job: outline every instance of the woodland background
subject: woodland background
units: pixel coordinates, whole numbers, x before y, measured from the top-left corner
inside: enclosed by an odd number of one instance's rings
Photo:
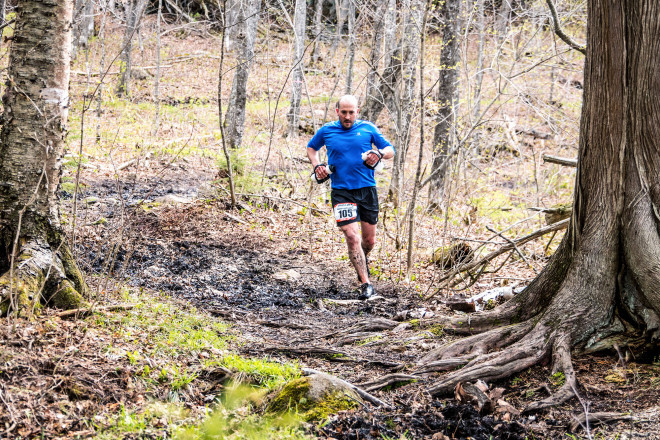
[[[581,358],[575,361],[587,398],[538,415],[520,415],[520,409],[566,381],[542,364],[503,383],[509,405],[478,413],[471,405],[430,396],[417,376],[396,373],[439,345],[455,339],[430,319],[462,308],[490,308],[529,283],[540,272],[559,244],[572,201],[582,96],[586,10],[585,2],[421,0],[218,1],[136,0],[99,2],[79,0],[75,3],[67,145],[60,191],[62,223],[99,310],[89,317],[48,310],[34,322],[3,326],[3,341],[15,348],[3,352],[3,436],[10,438],[52,437],[151,438],[448,438],[623,438],[650,432],[657,417],[658,365],[620,358]],[[305,146],[316,129],[334,118],[334,102],[346,92],[359,97],[362,118],[374,121],[397,148],[397,156],[377,178],[382,203],[377,247],[372,254],[372,271],[383,302],[357,304],[344,242],[329,214],[329,186],[312,184]],[[300,376],[304,367],[325,371],[364,387],[392,406],[348,409],[319,424],[297,408],[292,419],[273,418],[264,407],[269,392]],[[640,413],[640,418],[613,416],[615,423],[595,429],[579,417],[594,412]],[[12,36],[13,4],[4,2],[3,67]],[[487,290],[493,295],[466,307],[465,299]]]

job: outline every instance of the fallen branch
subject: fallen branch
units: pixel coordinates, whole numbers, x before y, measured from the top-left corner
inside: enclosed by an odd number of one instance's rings
[[[577,167],[577,159],[566,158],[557,156],[552,156],[545,153],[542,157],[545,163],[547,162],[569,167]]]
[[[592,425],[603,424],[619,420],[634,421],[638,420],[637,418],[628,413],[600,412],[587,414],[583,413],[573,417],[575,419],[570,426],[570,431],[575,432],[580,427],[586,426],[587,424]]]
[[[82,308],[69,310],[57,313],[55,316],[59,317],[63,319],[74,317],[83,317],[88,316],[95,312],[108,311],[121,311],[133,309],[136,306],[133,304],[117,304],[119,305],[104,306],[100,307]]]
[[[455,268],[448,274],[441,277],[438,281],[440,282],[453,279],[453,277],[463,272],[479,267],[483,266],[495,258],[513,249],[530,241],[552,232],[567,228],[570,218],[545,227],[525,236],[515,240],[502,246],[498,249],[490,253],[482,258],[472,262],[463,264]],[[444,285],[425,297],[427,300],[435,296]]]
[[[352,389],[354,391],[361,397],[365,400],[377,406],[386,408],[387,409],[391,409],[391,406],[385,402],[370,394],[366,391],[359,387],[351,383],[339,378],[333,376],[336,380]],[[303,368],[303,373],[306,375],[323,374],[317,370],[309,368]]]

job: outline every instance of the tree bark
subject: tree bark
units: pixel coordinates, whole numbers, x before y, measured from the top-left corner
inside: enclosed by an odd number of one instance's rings
[[[443,42],[440,57],[440,65],[437,101],[439,107],[435,120],[433,144],[433,158],[431,173],[442,166],[447,157],[447,153],[452,142],[452,129],[454,121],[454,111],[458,96],[458,65],[460,58],[458,39],[459,35],[458,17],[460,4],[460,0],[446,0],[441,7]],[[443,198],[445,177],[446,171],[436,173],[429,183],[429,209],[435,209],[439,208]]]
[[[66,243],[60,226],[57,191],[60,180],[65,128],[69,100],[68,91],[71,42],[72,4],[70,0],[28,0],[19,2],[16,12],[15,34],[11,48],[0,137],[0,236],[2,243],[0,250],[0,267],[3,273],[0,279],[0,315],[11,311],[21,314],[40,306],[42,298],[61,308],[79,307],[83,301],[80,294],[85,292],[85,284]]]
[[[302,96],[304,63],[303,57],[304,51],[306,16],[306,0],[296,0],[295,6],[294,27],[295,38],[294,47],[294,62],[292,80],[291,104],[288,116],[289,127],[288,132],[290,137],[298,137],[300,109]]]
[[[588,5],[587,46],[584,95],[581,119],[578,161],[573,210],[569,228],[558,250],[544,270],[523,292],[494,311],[475,314],[468,319],[452,319],[448,326],[458,331],[479,334],[430,353],[421,363],[440,358],[463,357],[467,365],[436,383],[430,391],[435,394],[449,393],[459,381],[478,379],[495,380],[512,375],[544,359],[552,358],[554,371],[564,371],[567,381],[556,395],[531,405],[527,410],[535,410],[566,401],[574,395],[576,380],[570,352],[591,352],[616,346],[634,351],[650,348],[657,351],[660,334],[660,292],[657,287],[660,281],[660,187],[658,183],[660,172],[660,4],[649,2],[643,4],[630,0],[589,0]]]
[[[234,44],[238,52],[236,70],[233,80],[231,93],[228,107],[224,122],[228,145],[232,150],[241,147],[245,121],[245,111],[247,99],[247,84],[254,55],[254,48],[256,37],[259,15],[261,8],[261,0],[239,0],[238,12],[234,37]]]

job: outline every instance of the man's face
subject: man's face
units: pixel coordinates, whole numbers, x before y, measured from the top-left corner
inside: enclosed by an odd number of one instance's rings
[[[344,129],[350,129],[354,124],[359,111],[357,105],[351,102],[341,102],[338,109],[336,111],[339,120],[341,124]]]

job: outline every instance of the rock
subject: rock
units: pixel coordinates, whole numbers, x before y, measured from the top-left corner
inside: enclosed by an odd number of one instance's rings
[[[287,281],[296,281],[301,278],[301,274],[296,271],[292,269],[288,269],[283,271],[277,272],[273,274],[273,278],[278,280]]]
[[[286,384],[282,389],[271,396],[266,408],[266,413],[285,413],[294,410],[304,421],[320,421],[325,419],[331,414],[341,411],[354,408],[363,403],[363,399],[346,383],[326,374],[319,373],[293,380]]]
[[[192,202],[192,200],[188,198],[183,197],[172,194],[168,194],[164,196],[157,197],[154,201],[158,203],[165,204],[188,204]]]

